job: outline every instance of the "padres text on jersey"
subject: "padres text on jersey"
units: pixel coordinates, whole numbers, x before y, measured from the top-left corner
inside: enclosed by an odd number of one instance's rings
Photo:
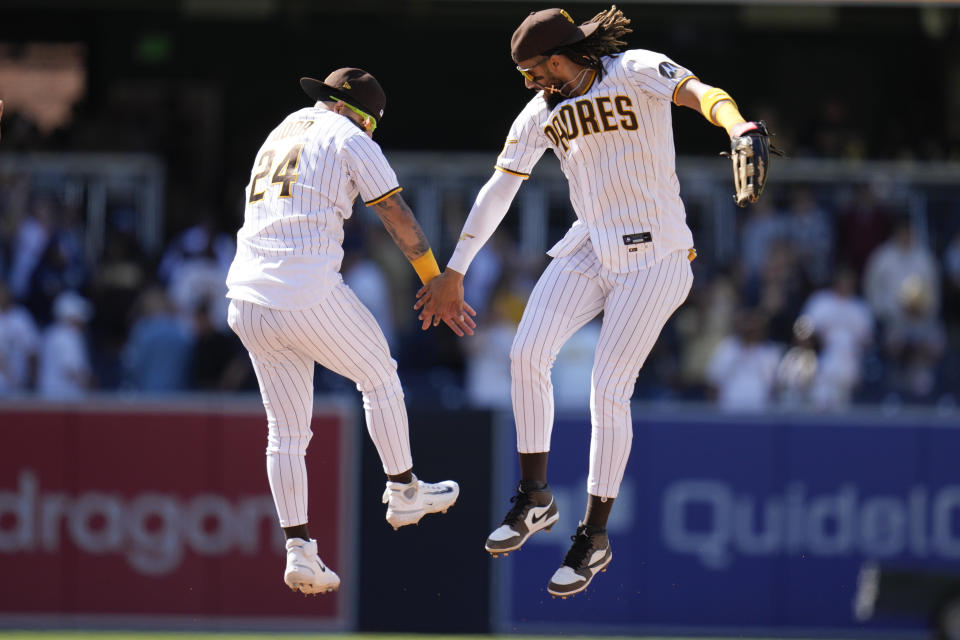
[[[553,149],[569,182],[571,202],[577,218],[567,235],[548,252],[555,257],[568,254],[589,237],[604,266],[619,273],[651,267],[675,250],[693,247],[692,235],[687,225],[675,169],[671,108],[678,89],[694,75],[659,53],[645,50],[632,50],[603,59],[605,74],[582,95],[564,100],[551,110],[541,93],[533,98],[515,120],[496,165],[500,170],[526,177],[547,148]]]

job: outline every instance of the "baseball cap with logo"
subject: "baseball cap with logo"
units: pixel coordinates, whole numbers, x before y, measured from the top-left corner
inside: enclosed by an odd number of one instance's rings
[[[590,36],[598,27],[599,23],[587,23],[579,26],[575,24],[571,16],[564,9],[552,8],[531,13],[514,32],[511,41],[511,54],[515,63],[519,63],[562,46],[573,44]]]
[[[303,90],[313,99],[323,101],[340,100],[364,112],[378,121],[383,116],[386,100],[385,93],[378,81],[369,73],[357,68],[341,68],[329,74],[323,82],[309,77],[300,78],[300,84]]]

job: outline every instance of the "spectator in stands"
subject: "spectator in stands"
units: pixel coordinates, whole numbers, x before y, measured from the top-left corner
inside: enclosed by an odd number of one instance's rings
[[[810,408],[812,403],[812,392],[819,365],[818,343],[814,333],[814,327],[809,317],[801,315],[794,324],[792,344],[778,364],[776,376],[776,385],[778,392],[778,403],[781,408],[792,410]]]
[[[181,242],[188,250],[180,254],[169,271],[167,293],[181,315],[181,319],[186,326],[192,321],[192,317],[197,307],[210,301],[211,320],[219,330],[226,330],[227,307],[228,301],[226,297],[227,289],[225,282],[229,264],[225,267],[219,252],[219,236],[211,233],[203,234],[199,231],[188,230],[186,239]]]
[[[48,324],[53,300],[63,291],[78,291],[83,287],[86,275],[83,231],[76,206],[67,206],[56,203],[53,216],[54,224],[48,231],[47,242],[36,263],[30,276],[28,289],[23,298],[25,304],[40,324]]]
[[[469,403],[476,407],[507,409],[511,407],[510,363],[509,353],[520,318],[517,309],[522,313],[522,301],[517,301],[507,282],[503,280],[494,290],[487,315],[487,320],[476,329],[472,339],[462,344],[467,353],[465,375],[466,392]]]
[[[74,291],[64,291],[57,296],[53,304],[54,323],[43,332],[40,348],[38,371],[38,392],[48,399],[72,399],[80,397],[93,387],[92,371],[85,336],[86,325],[93,315],[93,309],[89,302]]]
[[[891,237],[873,252],[867,262],[864,275],[864,290],[865,296],[873,311],[884,327],[893,322],[903,320],[907,310],[902,303],[904,295],[916,295],[910,291],[904,291],[904,285],[909,282],[916,282],[911,287],[922,290],[923,302],[922,309],[924,314],[935,315],[939,308],[939,278],[936,262],[931,250],[918,241],[909,219],[903,217],[896,222]]]
[[[14,303],[8,287],[0,280],[0,395],[23,393],[33,388],[40,337],[38,329],[31,314],[23,307]]]
[[[116,389],[124,383],[124,377],[121,352],[128,336],[130,326],[135,314],[134,306],[153,275],[153,269],[134,234],[114,229],[108,232],[104,243],[103,254],[96,269],[91,270],[89,293],[95,309],[108,309],[110,313],[101,313],[95,317],[90,326],[93,362],[100,389]]]
[[[790,202],[785,214],[786,237],[793,249],[799,266],[804,270],[808,281],[817,287],[828,283],[834,244],[833,229],[829,214],[818,204],[811,189],[806,186],[797,186],[791,192]]]
[[[170,242],[164,252],[158,268],[158,276],[161,282],[168,283],[185,260],[198,255],[206,255],[215,261],[226,274],[235,253],[235,243],[230,235],[218,229],[214,217],[210,214],[201,215],[199,222],[176,235]]]
[[[735,282],[728,273],[719,273],[704,284],[701,278],[696,279],[690,296],[687,301],[676,313],[677,333],[681,342],[679,379],[685,387],[703,392],[708,364],[719,343],[731,333],[739,302]]]
[[[809,291],[809,285],[791,244],[785,240],[777,240],[771,244],[766,261],[761,272],[751,279],[742,284],[742,304],[747,307],[755,308],[763,313],[767,319],[766,330],[771,339],[782,344],[788,344],[792,338],[793,325],[799,314],[801,306]]]
[[[743,269],[743,277],[749,280],[759,277],[768,259],[768,253],[774,244],[786,237],[787,230],[784,220],[775,210],[773,206],[775,199],[773,193],[769,193],[747,209],[747,216],[740,233],[741,245],[740,258]]]
[[[960,229],[958,229],[945,249],[943,257],[944,281],[944,289],[943,293],[944,303],[944,317],[947,324],[956,334],[954,339],[960,339]]]
[[[238,338],[231,332],[218,331],[210,320],[209,301],[199,304],[193,313],[193,327],[192,346],[189,359],[189,389],[200,391],[215,391],[248,389],[252,391],[257,390],[257,385],[247,353]]]
[[[885,354],[892,365],[892,383],[894,390],[910,401],[931,400],[938,390],[937,366],[946,349],[946,333],[941,319],[934,311],[936,293],[929,281],[918,275],[911,275],[901,282],[898,291],[899,311],[891,316],[886,327],[884,343]]]
[[[341,267],[342,276],[344,281],[373,315],[383,332],[389,346],[394,350],[398,347],[393,312],[391,289],[388,278],[381,267],[364,247],[364,243],[358,239],[354,243],[344,242],[344,256]]]
[[[125,379],[131,388],[141,391],[155,393],[168,393],[187,389],[188,367],[192,344],[192,339],[188,329],[178,317],[177,311],[165,293],[159,287],[146,290],[139,302],[139,316],[133,325],[122,356]]]
[[[774,396],[777,369],[782,349],[766,339],[766,316],[756,309],[742,311],[738,318],[736,333],[721,341],[710,360],[707,370],[707,381],[714,390],[718,406],[724,411],[737,412],[761,412],[771,407]]]
[[[852,266],[857,273],[862,273],[870,255],[890,234],[890,215],[880,201],[877,195],[878,186],[869,183],[857,186],[850,204],[842,209],[836,219],[837,228],[836,232],[837,240],[835,246],[843,249],[841,259]]]
[[[0,278],[10,286],[12,276],[13,258],[16,252],[17,236],[24,218],[27,215],[30,189],[30,173],[26,171],[15,172],[9,171],[0,172],[0,235]]]
[[[56,206],[54,200],[48,196],[38,194],[31,197],[28,207],[29,213],[20,222],[13,236],[11,261],[9,281],[10,289],[15,299],[24,300],[29,292],[32,276],[42,256],[47,249],[50,239],[56,228]]]
[[[846,407],[851,402],[853,390],[860,380],[865,349],[873,339],[874,318],[867,303],[857,295],[857,275],[849,266],[841,266],[835,273],[832,287],[814,292],[805,304],[802,317],[808,320],[813,331],[822,346],[815,378],[811,392],[811,401],[815,407],[823,409],[834,409]]]

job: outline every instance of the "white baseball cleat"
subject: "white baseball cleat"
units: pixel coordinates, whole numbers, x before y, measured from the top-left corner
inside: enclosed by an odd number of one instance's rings
[[[402,526],[418,523],[424,515],[438,512],[445,513],[457,500],[459,493],[459,486],[455,481],[449,480],[436,483],[428,483],[421,481],[414,475],[411,483],[407,484],[388,481],[381,501],[387,505],[386,520],[395,530]]]
[[[286,541],[287,562],[284,577],[285,582],[291,590],[311,595],[336,591],[340,584],[340,579],[335,572],[326,567],[318,555],[316,539],[307,541],[300,538],[291,538]]]

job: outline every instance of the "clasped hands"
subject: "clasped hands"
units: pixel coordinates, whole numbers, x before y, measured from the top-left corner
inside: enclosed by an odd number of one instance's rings
[[[428,281],[416,294],[417,300],[413,308],[420,311],[418,318],[422,323],[421,329],[425,330],[432,325],[437,327],[442,320],[457,336],[472,335],[476,325],[472,317],[476,315],[476,311],[464,300],[463,275],[448,268],[444,272]]]

